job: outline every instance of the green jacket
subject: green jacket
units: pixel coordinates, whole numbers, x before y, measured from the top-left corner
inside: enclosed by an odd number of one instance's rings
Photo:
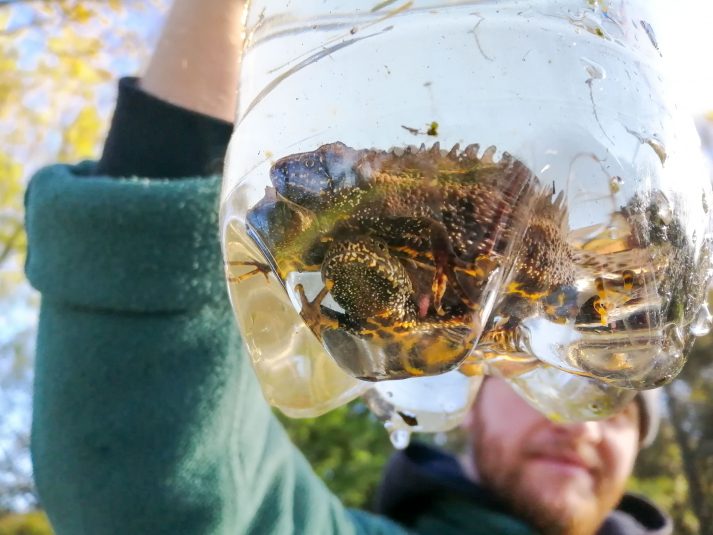
[[[192,535],[255,534],[407,533],[406,529],[386,518],[345,508],[318,478],[284,432],[264,400],[237,333],[226,292],[218,236],[219,179],[200,177],[171,180],[92,176],[93,163],[76,166],[53,166],[40,171],[32,180],[26,196],[29,249],[26,274],[42,295],[37,352],[32,448],[36,482],[42,502],[58,535],[151,534]],[[531,531],[510,517],[479,507],[477,503],[443,498],[420,512],[414,526],[420,533],[525,534]]]

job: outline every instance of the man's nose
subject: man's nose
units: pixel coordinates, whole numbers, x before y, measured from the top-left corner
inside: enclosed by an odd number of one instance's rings
[[[586,440],[595,444],[601,441],[603,435],[602,422],[596,421],[586,421],[582,422],[575,422],[561,425],[560,428],[562,432],[581,440]]]

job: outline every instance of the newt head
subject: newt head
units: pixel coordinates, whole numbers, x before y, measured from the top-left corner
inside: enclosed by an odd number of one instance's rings
[[[355,171],[355,167],[361,152],[351,148],[340,142],[324,145],[313,151],[289,155],[277,161],[272,167],[270,173],[270,179],[273,185],[282,196],[300,205],[308,207],[317,203],[327,195],[333,194],[343,189],[357,185],[357,175]]]

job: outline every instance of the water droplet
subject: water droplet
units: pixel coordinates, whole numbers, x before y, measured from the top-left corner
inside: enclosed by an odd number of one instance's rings
[[[690,327],[690,333],[693,335],[698,337],[707,335],[710,331],[713,323],[713,318],[706,303],[704,303],[699,310],[695,318]]]
[[[409,445],[411,432],[403,429],[395,429],[389,432],[389,437],[392,444],[395,448],[400,450],[404,449]]]

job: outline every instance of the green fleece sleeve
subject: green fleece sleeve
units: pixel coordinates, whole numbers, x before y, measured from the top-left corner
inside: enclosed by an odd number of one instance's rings
[[[320,481],[290,441],[264,401],[236,330],[225,288],[219,243],[217,213],[220,184],[218,177],[170,180],[122,179],[92,176],[93,163],[76,166],[53,166],[40,171],[31,182],[26,197],[28,244],[27,275],[42,296],[37,352],[32,444],[35,477],[40,496],[58,535],[157,535],[400,533],[404,530],[389,520],[345,509]]]

